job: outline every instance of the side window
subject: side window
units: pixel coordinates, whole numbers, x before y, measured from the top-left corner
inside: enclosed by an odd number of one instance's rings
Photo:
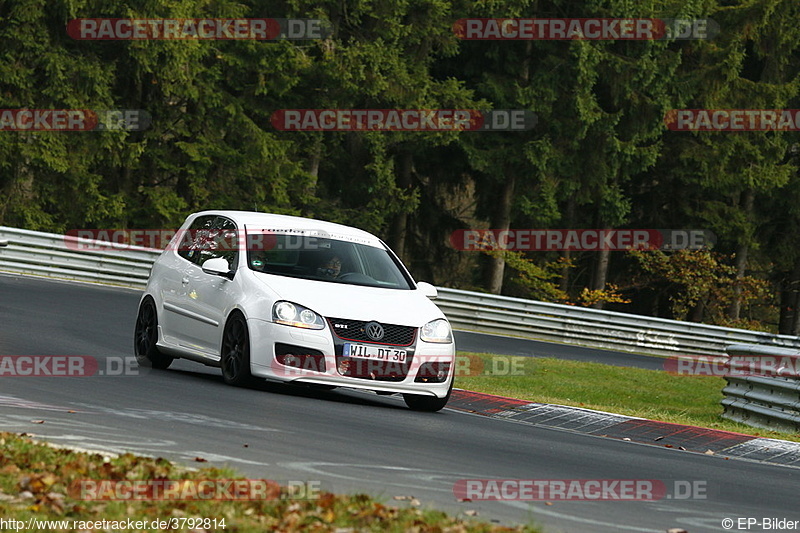
[[[212,228],[216,216],[203,216],[197,218],[190,226],[184,235],[179,236],[181,237],[178,254],[181,257],[195,264],[199,264],[201,252],[205,246],[205,242]]]
[[[214,222],[213,227],[215,231],[215,235],[212,240],[214,245],[209,251],[209,255],[202,260],[206,260],[212,258],[221,257],[227,260],[230,269],[235,270],[238,263],[238,248],[239,242],[237,229],[235,223],[230,219],[223,217],[217,217]]]
[[[237,263],[238,251],[238,240],[235,222],[227,218],[212,215],[200,217],[192,223],[187,234],[183,238],[183,244],[177,254],[196,265],[200,266],[206,261],[213,258],[225,258],[228,262],[230,268],[235,270]]]

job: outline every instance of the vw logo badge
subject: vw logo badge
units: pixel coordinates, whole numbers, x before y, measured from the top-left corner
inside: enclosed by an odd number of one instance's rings
[[[382,325],[374,321],[366,324],[365,329],[367,336],[371,339],[375,341],[380,341],[384,336],[384,329]]]

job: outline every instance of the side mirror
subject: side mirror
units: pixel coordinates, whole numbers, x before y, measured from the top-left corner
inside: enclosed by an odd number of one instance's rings
[[[215,258],[207,260],[203,263],[202,268],[203,272],[207,274],[220,276],[232,280],[234,276],[234,272],[229,268],[228,261],[223,258]]]
[[[417,282],[417,289],[419,290],[426,296],[430,299],[436,299],[438,296],[438,292],[436,288],[432,284],[425,282]]]

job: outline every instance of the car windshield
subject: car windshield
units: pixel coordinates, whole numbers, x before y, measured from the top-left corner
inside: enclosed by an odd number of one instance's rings
[[[248,267],[254,271],[283,276],[327,282],[408,290],[412,288],[411,281],[388,250],[368,245],[341,240],[286,234],[269,234],[265,239],[258,235],[259,245],[248,245]],[[252,236],[248,236],[248,241],[255,242]]]

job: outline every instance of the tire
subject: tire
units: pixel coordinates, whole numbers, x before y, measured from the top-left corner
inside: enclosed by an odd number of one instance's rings
[[[435,412],[439,411],[445,407],[449,400],[453,389],[453,379],[451,378],[450,386],[445,397],[441,398],[436,397],[410,394],[403,394],[403,398],[406,404],[411,410],[423,412]]]
[[[134,335],[134,350],[137,361],[139,365],[159,369],[167,369],[175,359],[160,352],[156,345],[158,338],[158,318],[154,301],[149,297],[144,300],[140,306],[137,317]]]
[[[221,364],[223,379],[228,385],[241,386],[246,385],[252,381],[250,370],[250,346],[249,333],[245,318],[239,313],[235,313],[227,322],[223,336],[221,354]]]

